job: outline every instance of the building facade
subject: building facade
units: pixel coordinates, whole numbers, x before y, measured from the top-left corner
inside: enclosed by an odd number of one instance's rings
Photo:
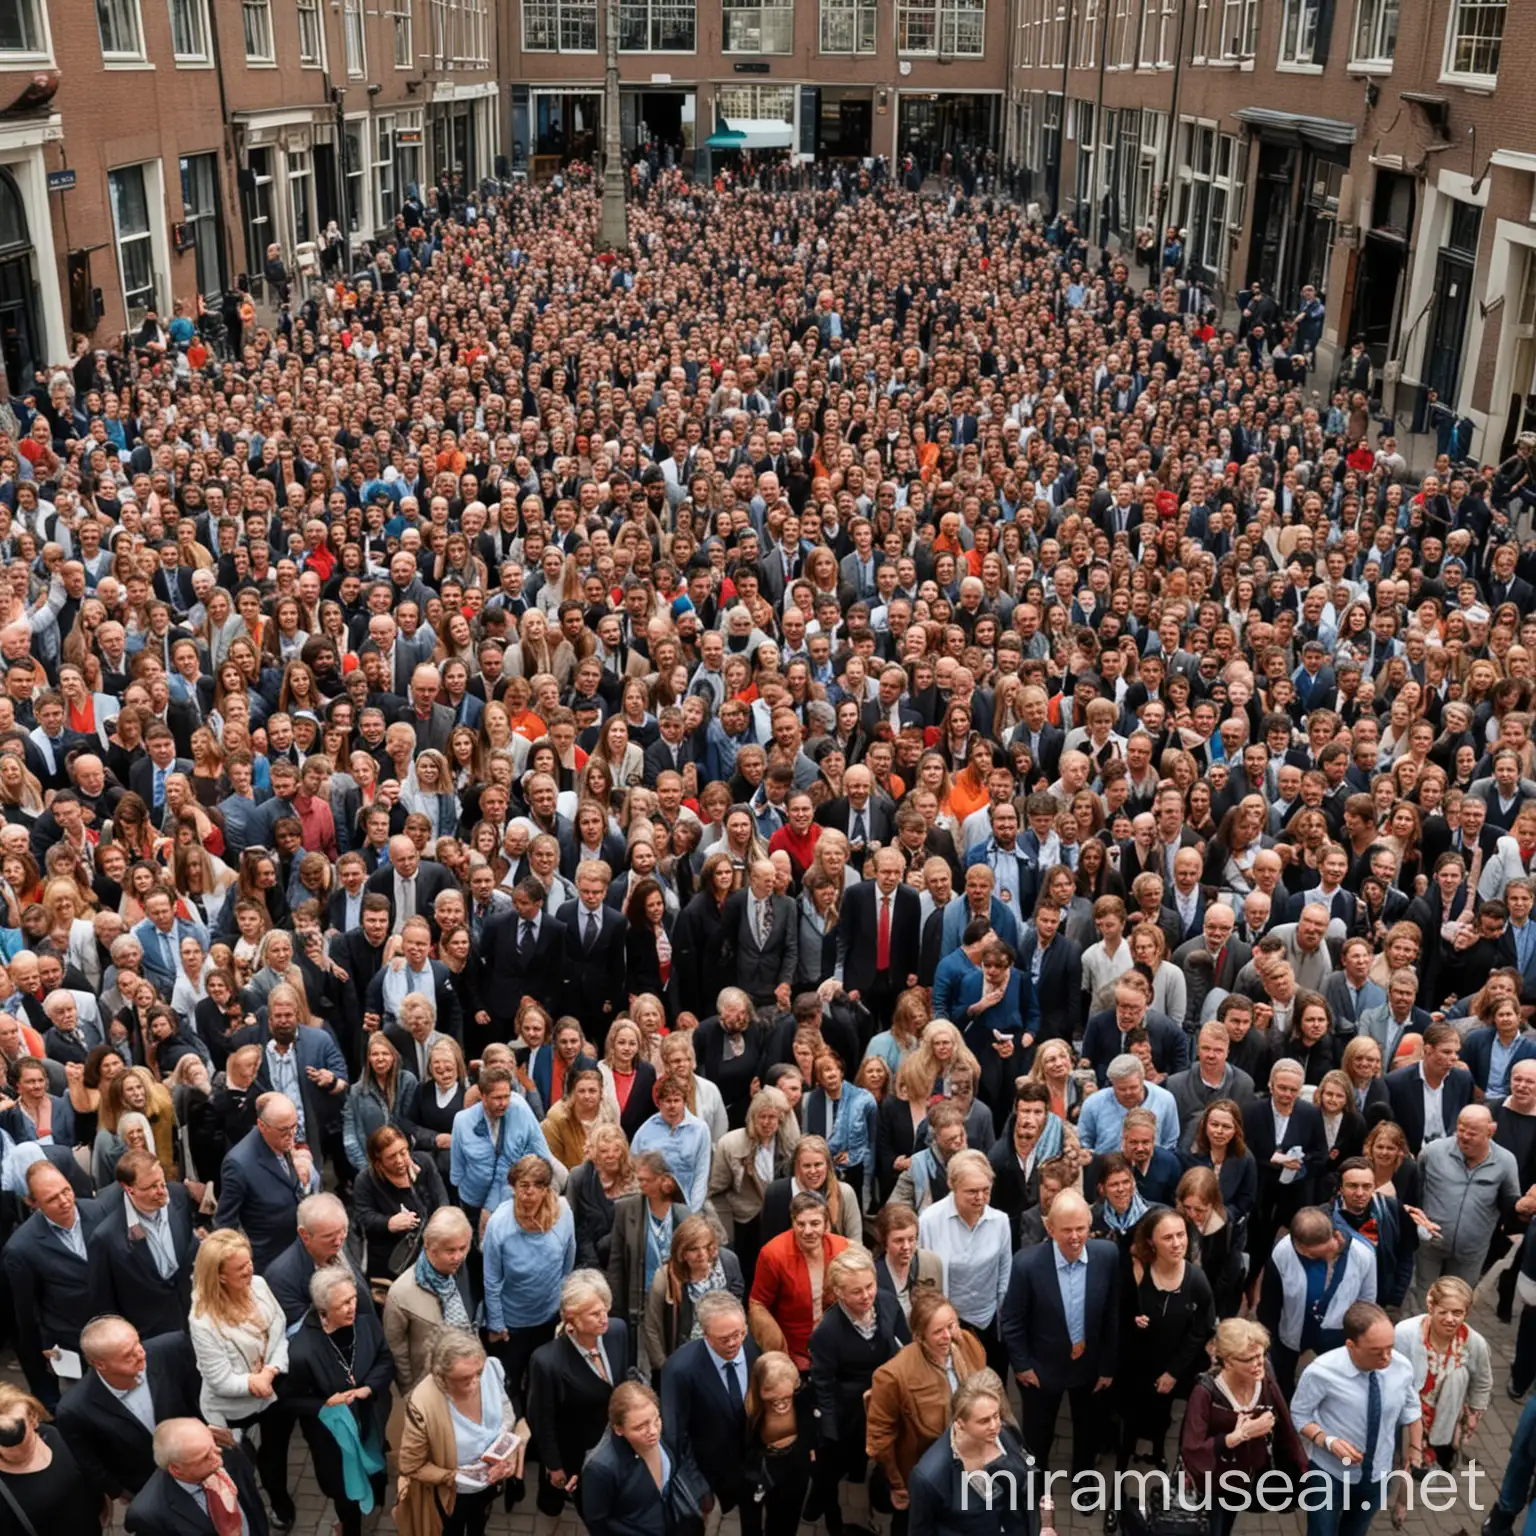
[[[701,0],[614,0],[618,21],[622,141],[628,151],[655,140],[700,175],[712,169],[707,142],[721,121],[776,122],[789,126],[788,143],[800,157],[897,158],[910,151],[924,168],[937,168],[946,150],[1001,146],[1013,0]],[[609,0],[502,0],[500,65],[509,98],[508,148],[514,167],[542,177],[566,159],[599,151]]]
[[[1518,83],[1536,49],[1536,7],[1507,0],[1163,0],[1017,0],[1015,56],[1005,120],[1005,153],[1028,168],[1028,193],[1047,210],[1062,209],[1098,237],[1130,247],[1139,231],[1181,230],[1190,276],[1229,309],[1255,279],[1292,307],[1310,283],[1327,302],[1326,356],[1363,335],[1384,381],[1386,406],[1408,424],[1432,422],[1431,399],[1473,422],[1473,454],[1494,459],[1536,418],[1536,119]]]
[[[389,226],[405,190],[448,171],[470,183],[494,170],[501,121],[495,72],[495,0],[95,0],[0,0],[0,342],[13,388],[39,363],[65,360],[77,333],[109,346],[153,306],[161,315],[249,278],[259,294],[267,247],[275,242],[291,267],[333,222],[353,240]]]

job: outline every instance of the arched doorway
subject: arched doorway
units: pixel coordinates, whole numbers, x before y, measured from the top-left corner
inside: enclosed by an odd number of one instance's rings
[[[40,333],[37,315],[33,251],[25,208],[17,184],[9,171],[0,166],[0,348],[11,392],[21,394],[33,379],[39,356]]]

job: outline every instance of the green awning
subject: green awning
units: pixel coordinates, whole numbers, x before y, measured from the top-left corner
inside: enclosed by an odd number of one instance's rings
[[[739,150],[746,146],[746,135],[724,127],[710,136],[706,142],[706,148],[713,150]]]
[[[733,121],[717,119],[716,130],[706,142],[706,147],[713,150],[766,150],[791,148],[795,139],[792,124],[776,119],[740,119]]]

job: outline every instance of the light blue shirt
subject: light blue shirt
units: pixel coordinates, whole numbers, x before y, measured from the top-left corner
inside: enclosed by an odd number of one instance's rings
[[[708,1197],[708,1186],[712,1160],[712,1145],[709,1131],[702,1120],[691,1112],[685,1111],[683,1120],[675,1127],[669,1126],[659,1112],[645,1121],[635,1134],[632,1143],[632,1155],[652,1150],[662,1153],[691,1213],[700,1211]]]
[[[1056,1273],[1070,1338],[1074,1345],[1084,1342],[1086,1337],[1086,1291],[1088,1268],[1086,1251],[1075,1260],[1068,1261],[1059,1249],[1053,1243]]]
[[[948,1296],[962,1321],[980,1328],[991,1324],[1002,1304],[1009,1283],[1012,1259],[1010,1224],[1005,1213],[988,1205],[973,1229],[957,1212],[953,1195],[947,1195],[920,1214],[920,1246],[938,1254],[943,1261]]]
[[[748,1380],[744,1350],[740,1350],[733,1360],[728,1361],[716,1353],[706,1341],[705,1349],[722,1381],[722,1387],[729,1393],[729,1388],[726,1384],[727,1373],[734,1372],[741,1390],[741,1399],[745,1399]]]
[[[1487,1093],[1488,1098],[1501,1098],[1508,1094],[1510,1062],[1520,1042],[1519,1035],[1506,1046],[1495,1036],[1491,1045]]]
[[[110,1393],[120,1401],[124,1406],[152,1435],[156,1426],[157,1418],[150,1389],[145,1376],[142,1372],[134,1386],[123,1392],[102,1378],[102,1383]]]
[[[1121,1146],[1123,1121],[1128,1110],[1117,1099],[1111,1086],[1092,1093],[1083,1104],[1078,1126],[1078,1136],[1083,1147],[1092,1152],[1118,1152]],[[1145,1084],[1142,1106],[1156,1115],[1158,1125],[1157,1144],[1171,1151],[1178,1149],[1179,1122],[1176,1104],[1171,1094],[1156,1084]]]
[[[464,1204],[494,1210],[508,1194],[506,1175],[523,1156],[534,1152],[548,1162],[551,1156],[541,1128],[525,1101],[514,1092],[505,1115],[494,1127],[489,1124],[482,1103],[471,1106],[456,1114],[451,1135],[450,1160],[450,1182],[458,1190]]]
[[[168,1278],[175,1273],[177,1266],[173,1237],[170,1231],[168,1208],[162,1208],[152,1213],[142,1212],[129,1201],[124,1201],[130,1226],[136,1224],[142,1227],[158,1271],[163,1278]]]
[[[513,1202],[509,1197],[496,1209],[487,1225],[484,1242],[485,1319],[489,1331],[530,1327],[549,1322],[558,1314],[561,1283],[575,1268],[576,1252],[574,1220],[563,1198],[553,1227],[545,1233],[527,1231],[518,1223]]]
[[[1291,1417],[1297,1428],[1315,1422],[1329,1437],[1342,1439],[1365,1451],[1369,1373],[1356,1368],[1345,1346],[1317,1355],[1302,1373],[1291,1404]],[[1395,1353],[1380,1373],[1381,1413],[1372,1465],[1377,1481],[1392,1471],[1397,1429],[1421,1419],[1421,1403],[1414,1382],[1414,1368],[1403,1355]],[[1338,1481],[1358,1483],[1362,1469],[1358,1464],[1346,1468],[1337,1457],[1317,1444],[1308,1444],[1308,1462]]]
[[[1529,919],[1523,924],[1517,925],[1511,920],[1509,927],[1515,939],[1517,966],[1523,974],[1530,964],[1533,950],[1536,946],[1536,922]]]
[[[298,1117],[295,1132],[295,1145],[306,1145],[304,1110],[301,1089],[303,1071],[296,1042],[285,1052],[279,1050],[275,1041],[269,1040],[266,1045],[265,1052],[273,1090],[284,1094],[293,1103]]]

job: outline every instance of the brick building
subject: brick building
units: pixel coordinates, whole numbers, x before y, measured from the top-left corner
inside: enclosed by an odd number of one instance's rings
[[[493,170],[500,124],[494,66],[495,0],[60,0],[0,0],[0,342],[10,382],[29,376],[31,363],[66,359],[73,332],[90,332],[98,345],[109,345],[153,303],[167,317],[172,303],[232,286],[240,274],[259,276],[270,241],[290,260],[333,221],[355,239],[388,224],[404,189],[449,169],[470,181]]]
[[[1140,228],[1184,229],[1192,276],[1228,304],[1255,278],[1292,306],[1309,283],[1326,298],[1329,350],[1363,334],[1387,384],[1387,401],[1406,421],[1423,420],[1429,391],[1474,422],[1473,452],[1494,457],[1536,416],[1536,115],[1522,93],[1523,65],[1536,55],[1536,8],[1509,0],[1146,0],[1017,0],[1014,65],[1005,126],[1005,152],[1030,167],[1030,194],[1048,208],[1063,207],[1098,235],[1129,246]]]

